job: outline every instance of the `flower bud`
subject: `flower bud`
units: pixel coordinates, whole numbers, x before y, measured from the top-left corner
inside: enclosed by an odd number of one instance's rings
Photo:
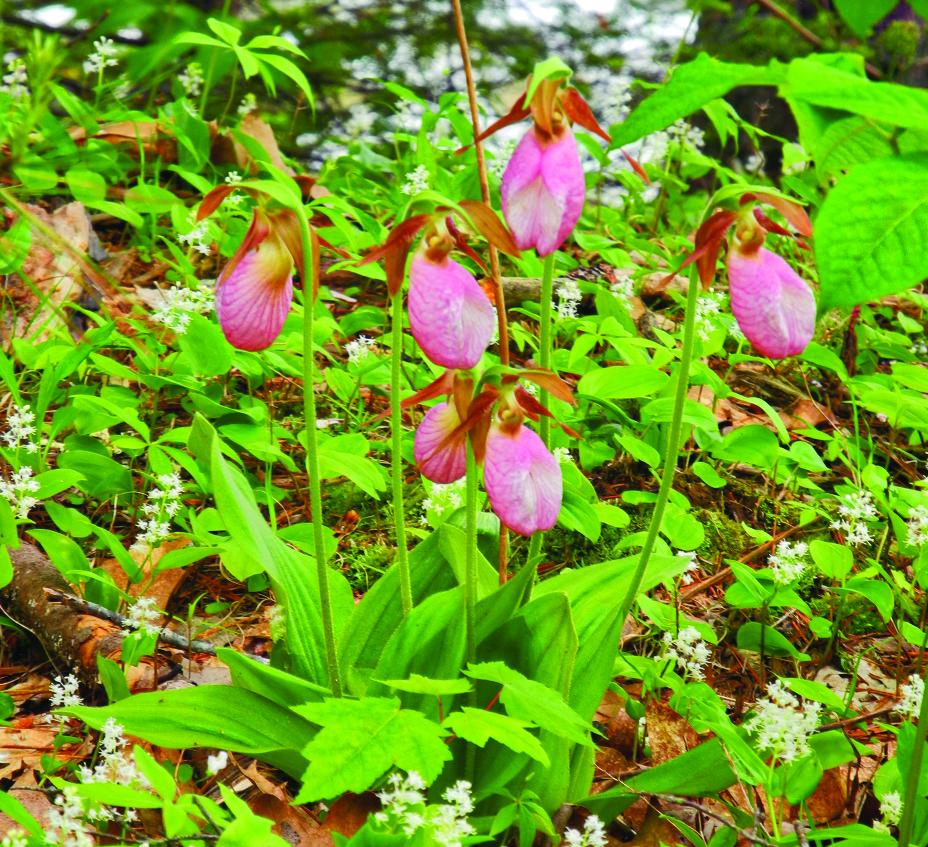
[[[408,311],[411,330],[417,342],[431,361],[446,368],[472,368],[477,364],[492,339],[496,322],[493,308],[471,273],[461,265],[446,256],[434,259],[420,251],[412,260],[409,273]]]
[[[506,527],[525,536],[530,536],[537,531],[550,529],[556,523],[560,510],[563,490],[562,473],[558,462],[535,432],[522,425],[514,427],[493,425],[487,435],[484,471],[484,483],[492,508]]]
[[[564,125],[555,136],[544,137],[535,125],[524,136],[514,152],[503,175],[501,188],[503,212],[519,249],[534,248],[539,256],[546,256],[560,247],[576,225],[583,208],[585,193],[584,175],[575,138],[569,126]]]
[[[290,253],[262,213],[256,212],[246,237],[236,253],[223,269],[217,281],[216,309],[221,329],[230,343],[239,349],[255,351],[268,347],[278,336],[288,313],[292,298],[292,273],[293,261]]]
[[[414,457],[421,473],[430,480],[437,483],[446,484],[453,482],[463,477],[466,471],[466,433],[459,430],[461,422],[454,405],[447,403],[440,403],[430,409],[421,422],[415,434],[414,443]]]
[[[733,314],[745,336],[758,351],[767,357],[776,359],[801,354],[815,333],[816,305],[812,290],[781,257],[762,247],[744,251],[735,241],[729,253],[728,262],[731,306]]]

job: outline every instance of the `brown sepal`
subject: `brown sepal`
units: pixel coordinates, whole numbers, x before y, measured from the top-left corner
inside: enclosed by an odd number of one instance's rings
[[[560,94],[562,108],[569,119],[580,126],[604,139],[607,143],[611,143],[611,137],[601,126],[596,119],[592,111],[580,93],[574,87],[569,87]]]
[[[697,230],[695,241],[697,249],[681,264],[681,269],[696,261],[700,279],[704,288],[708,288],[715,276],[718,253],[725,233],[737,218],[737,214],[729,211],[721,211],[709,217]]]
[[[446,227],[454,243],[455,248],[461,251],[475,262],[482,270],[485,274],[489,274],[489,270],[487,266],[480,256],[473,250],[467,242],[464,235],[454,222],[453,218],[449,215],[446,219]],[[436,261],[440,260],[436,258]]]
[[[234,186],[227,184],[222,184],[210,190],[204,197],[199,206],[196,218],[197,222],[201,221],[212,214],[231,193],[235,190]]]
[[[505,127],[523,120],[532,112],[524,103],[525,97],[524,91],[513,105],[509,113],[503,116],[493,123],[477,136],[476,140],[481,142],[499,130]],[[472,144],[458,148],[454,153],[461,154],[471,148]]]
[[[521,387],[517,387],[515,391],[515,395],[519,405],[528,417],[537,422],[543,416],[549,418],[567,434],[578,439],[581,437],[576,431],[557,420],[551,412],[546,408],[531,394]]]
[[[650,178],[640,163],[623,149],[620,151],[632,169],[644,180],[646,184],[651,184]]]
[[[468,411],[473,397],[474,381],[473,377],[458,373],[453,377],[452,397],[458,416],[461,421],[465,421],[468,415]]]
[[[401,408],[407,409],[426,401],[451,393],[453,389],[453,383],[455,372],[452,370],[447,370],[437,378],[433,382],[401,401]],[[382,417],[378,417],[376,420],[388,416],[389,412],[386,412]]]
[[[469,216],[475,227],[486,240],[502,252],[515,258],[521,258],[521,253],[508,229],[493,209],[483,202],[475,200],[463,200],[459,204]]]
[[[472,402],[468,411],[468,416],[462,425],[465,431],[469,432],[475,455],[478,464],[482,462],[485,456],[487,434],[488,434],[491,421],[490,410],[499,397],[499,393],[495,386],[487,385],[480,394]]]
[[[304,201],[308,201],[312,199],[318,199],[332,194],[326,187],[319,184],[317,178],[307,175],[299,175],[294,177],[301,190]]]
[[[761,226],[768,232],[784,236],[792,237],[793,233],[778,224],[763,213],[759,208],[755,207],[753,210],[754,217]]]
[[[385,267],[388,290],[391,296],[395,296],[401,289],[405,271],[406,260],[413,240],[432,216],[428,214],[420,214],[412,217],[396,225],[390,232],[384,244],[372,250],[358,263],[362,266],[381,259],[385,259]]]
[[[754,199],[778,210],[802,237],[811,237],[813,233],[811,221],[803,207],[786,199],[776,196],[763,193],[754,195],[749,194],[742,197],[742,204],[747,199]]]
[[[537,385],[559,400],[572,405],[576,403],[572,390],[566,382],[552,372],[540,369],[522,371],[519,375],[519,379],[525,379]]]

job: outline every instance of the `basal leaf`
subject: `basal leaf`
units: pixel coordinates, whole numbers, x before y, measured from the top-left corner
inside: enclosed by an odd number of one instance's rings
[[[458,711],[454,712],[445,719],[444,726],[459,737],[480,747],[484,747],[490,739],[517,753],[523,753],[547,767],[549,763],[549,759],[537,737],[531,734],[527,729],[534,726],[531,722],[518,719],[512,716],[470,707],[465,707]]]

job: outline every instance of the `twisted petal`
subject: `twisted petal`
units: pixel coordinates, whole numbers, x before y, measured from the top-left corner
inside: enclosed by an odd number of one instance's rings
[[[414,456],[421,473],[431,481],[444,484],[453,482],[464,476],[466,468],[466,433],[457,431],[461,423],[454,406],[447,403],[441,403],[431,408],[425,416],[417,429],[414,440]]]
[[[539,256],[545,256],[558,249],[576,225],[582,211],[585,193],[584,175],[575,139],[569,127],[565,128],[557,138],[544,141],[533,126],[524,136],[512,156],[503,175],[501,190],[503,211],[519,249],[535,248]]]
[[[732,311],[742,331],[755,348],[765,356],[777,358],[801,354],[813,336],[816,316],[816,304],[812,290],[781,257],[764,248],[759,248],[752,253],[743,253],[734,246],[729,255],[728,265]]]
[[[562,473],[556,458],[549,452],[537,434],[523,425],[511,434],[494,426],[490,431],[487,439],[484,472],[484,483],[492,508],[506,527],[525,536],[553,527],[559,515],[562,497]]]
[[[280,239],[266,227],[257,226],[254,221],[243,245],[222,271],[217,282],[216,309],[221,328],[229,342],[240,349],[256,351],[268,347],[278,336],[288,313],[292,297],[292,258]]]
[[[411,329],[416,340],[429,359],[439,365],[450,368],[471,368],[477,364],[492,338],[496,321],[493,308],[472,275],[461,265],[446,257],[439,261],[433,261],[420,252],[413,258],[410,268],[410,285],[408,299],[408,310]]]

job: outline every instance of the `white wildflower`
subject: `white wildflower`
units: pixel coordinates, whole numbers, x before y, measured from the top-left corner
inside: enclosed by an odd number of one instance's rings
[[[529,395],[533,396],[537,396],[539,388],[535,382],[526,381],[521,386]]]
[[[26,832],[19,828],[8,831],[0,842],[0,847],[28,847],[28,836]]]
[[[33,477],[32,467],[24,466],[15,471],[9,479],[0,479],[0,495],[8,501],[14,509],[19,519],[27,519],[30,510],[40,502],[38,498],[31,496],[40,489],[39,483]]]
[[[429,189],[430,175],[428,168],[423,165],[419,165],[412,171],[406,174],[404,183],[401,189],[403,194],[411,196]]]
[[[116,46],[112,39],[104,36],[94,41],[94,52],[89,55],[87,59],[83,64],[84,71],[88,74],[101,74],[105,68],[117,66],[118,62],[115,58],[116,52]]]
[[[897,825],[900,821],[903,809],[902,798],[898,792],[888,792],[880,802],[880,811],[882,818],[882,823],[888,826]]]
[[[192,314],[208,314],[215,308],[215,294],[212,286],[200,284],[193,288],[175,284],[168,288],[161,290],[161,301],[151,314],[152,320],[162,324],[178,334],[183,334],[189,326]]]
[[[794,761],[810,751],[808,739],[818,724],[820,704],[811,702],[801,703],[778,679],[768,685],[767,696],[759,699],[755,705],[755,714],[744,726],[751,734],[756,734],[758,747],[785,762]]]
[[[611,293],[618,299],[626,302],[634,296],[635,292],[635,286],[631,275],[622,271],[618,271],[615,275],[615,279],[610,286]]]
[[[699,570],[700,566],[698,562],[697,555],[694,551],[681,551],[676,552],[676,556],[687,561],[683,572],[680,579],[681,585],[689,585],[693,582],[693,578],[692,574]]]
[[[671,140],[676,142],[683,146],[698,150],[704,146],[705,140],[703,131],[697,127],[693,126],[684,119],[680,119],[669,127],[667,129],[667,134]]]
[[[568,847],[604,847],[608,843],[603,824],[599,817],[591,814],[584,822],[583,832],[575,829],[569,828],[564,831],[563,842]]]
[[[578,313],[578,307],[582,299],[582,294],[577,281],[569,278],[563,280],[559,285],[555,292],[559,300],[557,307],[558,315],[562,318],[570,318],[577,317]]]
[[[98,741],[98,757],[93,769],[83,765],[78,769],[82,783],[110,783],[137,788],[146,788],[150,786],[147,779],[137,768],[134,762],[128,757],[126,749],[128,742],[124,735],[124,728],[112,716],[105,721],[101,729],[101,735]],[[109,810],[101,808],[95,808],[87,812],[87,816],[95,820],[109,820],[113,817]]]
[[[236,185],[240,184],[243,180],[242,175],[236,170],[232,170],[225,176],[224,182],[229,185]]]
[[[204,79],[202,66],[197,62],[192,62],[188,64],[183,72],[179,74],[178,79],[186,97],[191,98],[201,95]]]
[[[352,137],[364,136],[368,134],[372,128],[378,116],[376,112],[370,109],[367,105],[359,104],[352,107],[350,114],[344,125],[346,133]]]
[[[0,437],[10,448],[16,450],[23,446],[27,453],[36,453],[39,445],[32,439],[36,432],[35,415],[28,404],[21,407],[14,405],[7,418],[7,430]]]
[[[902,697],[896,710],[904,717],[915,720],[918,716],[920,712],[925,686],[924,679],[915,674],[909,676],[908,682],[901,687]]]
[[[375,340],[365,335],[360,335],[355,339],[350,341],[345,345],[345,349],[349,362],[357,365],[363,362],[376,348],[376,344]]]
[[[177,240],[188,247],[193,249],[203,255],[209,255],[211,252],[211,240],[209,236],[208,223],[206,220],[202,220],[186,233],[178,234]]]
[[[156,479],[156,487],[148,492],[146,502],[141,505],[141,512],[146,516],[138,520],[137,528],[140,532],[133,546],[134,549],[141,551],[153,548],[166,539],[172,533],[171,520],[180,511],[184,485],[178,473],[162,474]]]
[[[872,495],[869,491],[861,489],[841,496],[837,508],[840,517],[831,523],[831,527],[844,532],[847,543],[854,545],[869,543],[872,539],[872,533],[866,522],[877,520],[878,514]]]
[[[249,92],[243,98],[237,110],[238,117],[244,117],[257,109],[257,102],[256,97],[253,93]]]
[[[799,542],[794,545],[786,541],[779,541],[774,554],[769,557],[768,562],[772,571],[774,582],[780,586],[792,584],[801,576],[808,564],[808,545],[803,542]]]
[[[0,92],[8,95],[14,100],[21,100],[29,97],[27,66],[22,58],[16,57],[9,61],[7,65],[7,73],[3,75],[0,87]]]
[[[426,784],[418,773],[410,772],[405,778],[399,774],[391,774],[388,779],[389,789],[377,794],[382,804],[382,810],[373,817],[375,821],[394,832],[401,831],[409,838],[421,830],[431,835],[430,841],[448,847],[461,847],[463,840],[474,833],[474,827],[467,821],[467,816],[474,808],[471,783],[464,781],[459,781],[445,791],[443,798],[446,802],[439,805],[427,805],[425,794]]]
[[[53,808],[47,812],[45,834],[47,844],[63,847],[93,847],[95,839],[86,831],[83,820],[85,809],[75,787],[68,784],[55,799]]]
[[[422,508],[423,512],[422,523],[428,523],[427,513],[432,512],[436,517],[440,518],[462,506],[465,487],[465,481],[462,479],[448,484],[432,483],[428,495],[422,502]]]
[[[559,464],[568,464],[572,462],[572,456],[569,448],[565,447],[558,447],[554,449],[553,454]]]
[[[50,684],[50,704],[52,709],[65,708],[78,705],[82,705],[83,701],[79,693],[79,681],[73,673],[63,677],[59,676]]]
[[[709,342],[712,332],[719,327],[718,317],[722,309],[722,295],[716,292],[710,292],[697,299],[694,318],[696,335],[704,342]]]
[[[928,507],[919,505],[912,508],[910,511],[907,523],[907,544],[915,546],[920,546],[928,542]]]
[[[703,679],[705,668],[710,658],[710,648],[702,638],[698,630],[692,626],[687,626],[674,636],[666,631],[663,636],[663,648],[662,659],[674,661],[679,670],[695,679]]]
[[[516,141],[508,141],[493,149],[492,160],[487,170],[500,181],[516,148]]]
[[[127,611],[125,627],[123,631],[128,634],[139,630],[146,634],[153,635],[157,634],[161,628],[161,612],[157,607],[153,598],[147,597],[140,597]]]
[[[743,162],[743,166],[745,171],[752,174],[760,173],[763,169],[765,162],[765,156],[759,151],[749,155]]]
[[[228,763],[228,753],[225,751],[220,751],[214,755],[209,755],[207,759],[206,772],[209,775],[215,775],[224,769]]]

